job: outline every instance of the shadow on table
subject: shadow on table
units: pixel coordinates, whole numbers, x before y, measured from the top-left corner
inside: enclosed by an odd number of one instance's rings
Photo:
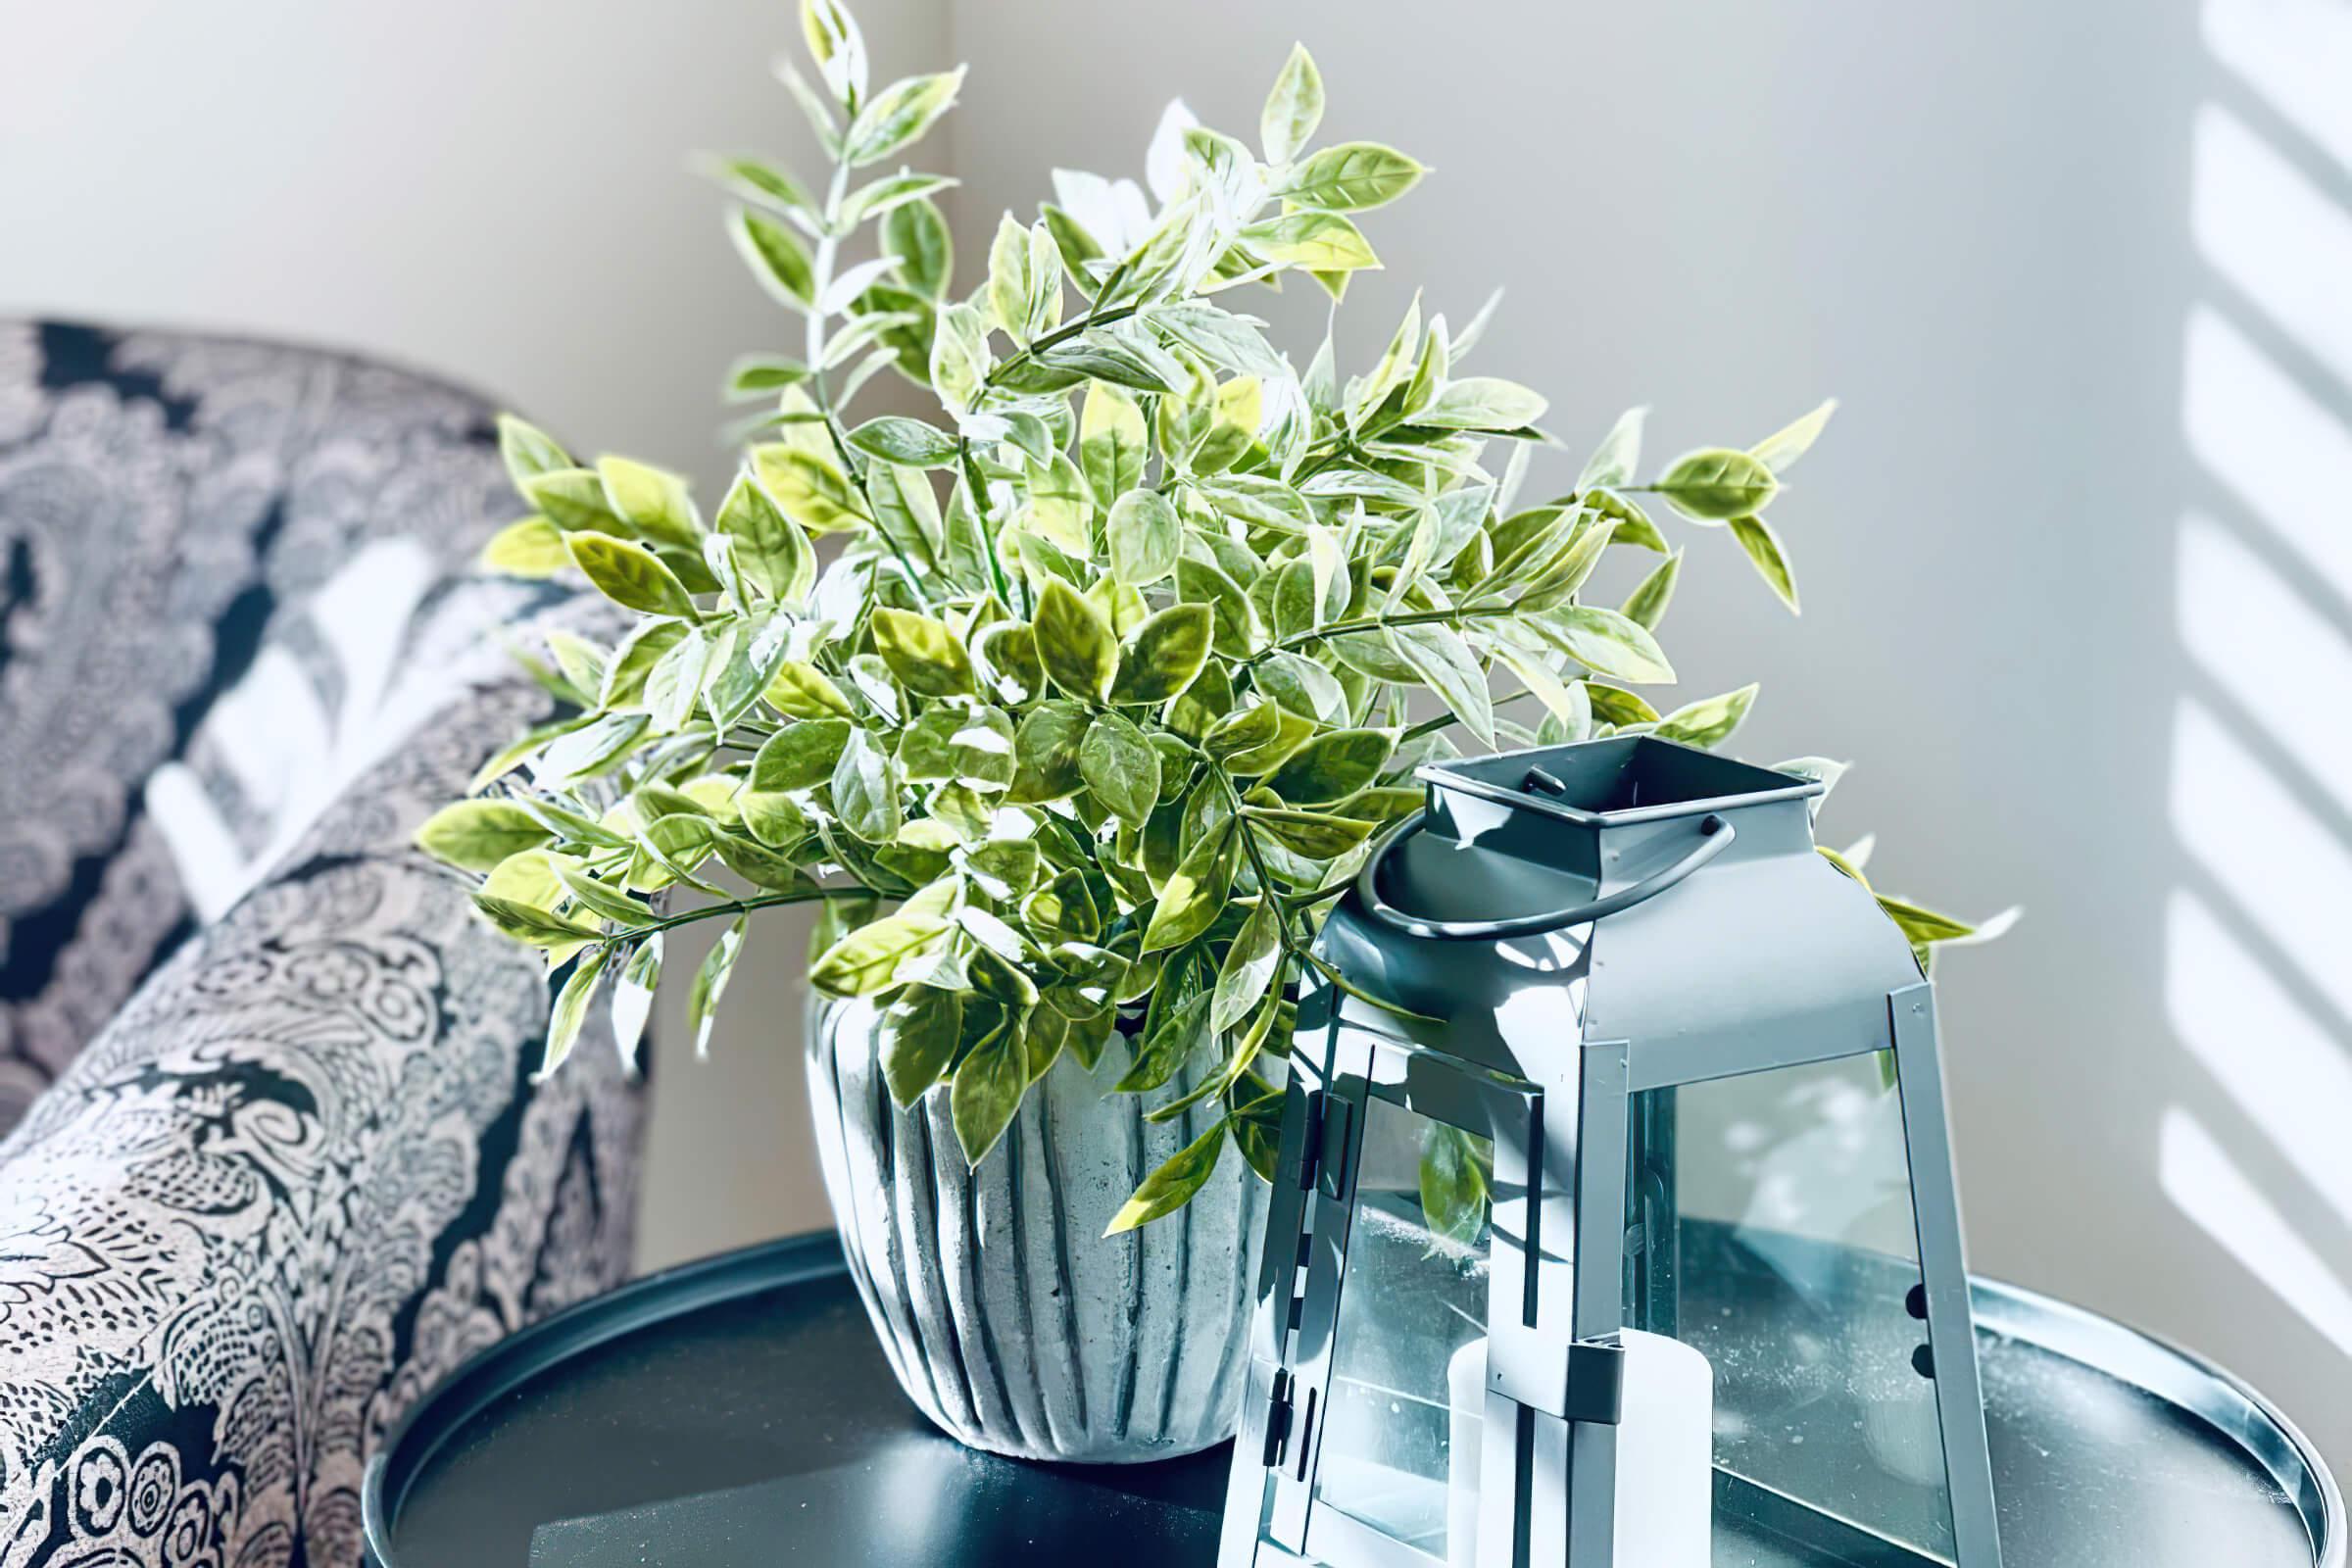
[[[915,1431],[854,1460],[759,1483],[543,1524],[532,1534],[532,1568],[729,1568],[748,1562],[808,1562],[858,1568],[867,1565],[1132,1560],[1140,1538],[1151,1540],[1152,1562],[1210,1564],[1215,1555],[1220,1495],[1230,1448],[1147,1466],[1087,1466],[1021,1463],[973,1453],[941,1437]]]

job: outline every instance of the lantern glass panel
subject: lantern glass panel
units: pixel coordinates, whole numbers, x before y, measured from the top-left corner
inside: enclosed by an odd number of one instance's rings
[[[1897,1544],[1915,1558],[1949,1564],[1955,1551],[1935,1384],[1919,1356],[1928,1335],[1906,1301],[1921,1277],[1903,1117],[1887,1052],[1642,1092],[1632,1100],[1628,1324],[1680,1339],[1707,1355],[1713,1369],[1717,1533],[1742,1535],[1759,1528],[1832,1544],[1861,1537]]]
[[[1377,1097],[1367,1100],[1355,1202],[1340,1294],[1333,1363],[1313,1486],[1316,1499],[1443,1563],[1447,1557],[1449,1491],[1454,1495],[1455,1530],[1469,1529],[1476,1483],[1478,1413],[1483,1393],[1491,1234],[1484,1189],[1491,1161],[1485,1139]]]

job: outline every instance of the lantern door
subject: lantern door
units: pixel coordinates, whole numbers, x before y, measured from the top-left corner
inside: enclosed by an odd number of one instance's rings
[[[1991,1564],[1989,1481],[1947,1165],[1941,1160],[1939,1099],[1892,1049],[1644,1088],[1638,1065],[1630,1101],[1626,1324],[1682,1341],[1705,1354],[1713,1373],[1713,1529],[1718,1550],[1735,1543],[1767,1562],[1826,1560],[1891,1568]],[[1931,1334],[1931,1299],[1945,1317]]]
[[[1475,1562],[1483,1437],[1489,1402],[1487,1345],[1491,1318],[1520,1324],[1528,1293],[1522,1245],[1527,1235],[1527,1152],[1540,1136],[1538,1088],[1346,1022],[1333,1028],[1322,1086],[1299,1095],[1295,1126],[1286,1126],[1284,1183],[1298,1183],[1300,1265],[1277,1368],[1262,1393],[1271,1419],[1245,1420],[1244,1444],[1257,1437],[1272,1474],[1260,1516],[1262,1539],[1309,1560],[1415,1568]],[[1303,1154],[1295,1173],[1289,1156],[1294,1134]]]

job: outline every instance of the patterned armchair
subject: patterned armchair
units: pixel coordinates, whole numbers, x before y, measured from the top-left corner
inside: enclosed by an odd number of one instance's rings
[[[548,702],[506,658],[498,631],[525,617],[595,613],[541,587],[469,577],[467,563],[508,505],[486,408],[445,385],[344,357],[246,342],[0,321],[0,1564],[347,1565],[358,1562],[362,1467],[389,1425],[424,1388],[477,1348],[626,1273],[640,1096],[592,1039],[564,1075],[532,1086],[549,991],[539,960],[473,922],[462,887],[408,847],[413,826]]]

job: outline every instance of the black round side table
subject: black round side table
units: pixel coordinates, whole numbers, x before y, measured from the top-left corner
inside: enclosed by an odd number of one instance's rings
[[[1084,1563],[1129,1568],[1214,1568],[1230,1448],[1136,1467],[1046,1465],[972,1453],[932,1429],[898,1390],[829,1233],[769,1244],[656,1275],[558,1314],[485,1351],[421,1401],[371,1462],[364,1491],[368,1560],[376,1568],[753,1568],[804,1563],[839,1568]],[[2227,1372],[2106,1319],[1993,1281],[1972,1282],[2006,1568],[2345,1568],[2342,1502],[2324,1467],[2282,1416]],[[1818,1568],[1821,1554],[1795,1544],[1717,1531],[1716,1568]]]
[[[388,1443],[368,1473],[367,1534],[372,1568],[731,1568],[799,1562],[841,1567],[1094,1562],[1128,1568],[1212,1564],[1231,1446],[1173,1461],[1138,1466],[1061,1466],[1013,1461],[968,1451],[931,1427],[899,1391],[829,1233],[765,1245],[655,1275],[558,1315],[487,1351],[425,1398]]]

